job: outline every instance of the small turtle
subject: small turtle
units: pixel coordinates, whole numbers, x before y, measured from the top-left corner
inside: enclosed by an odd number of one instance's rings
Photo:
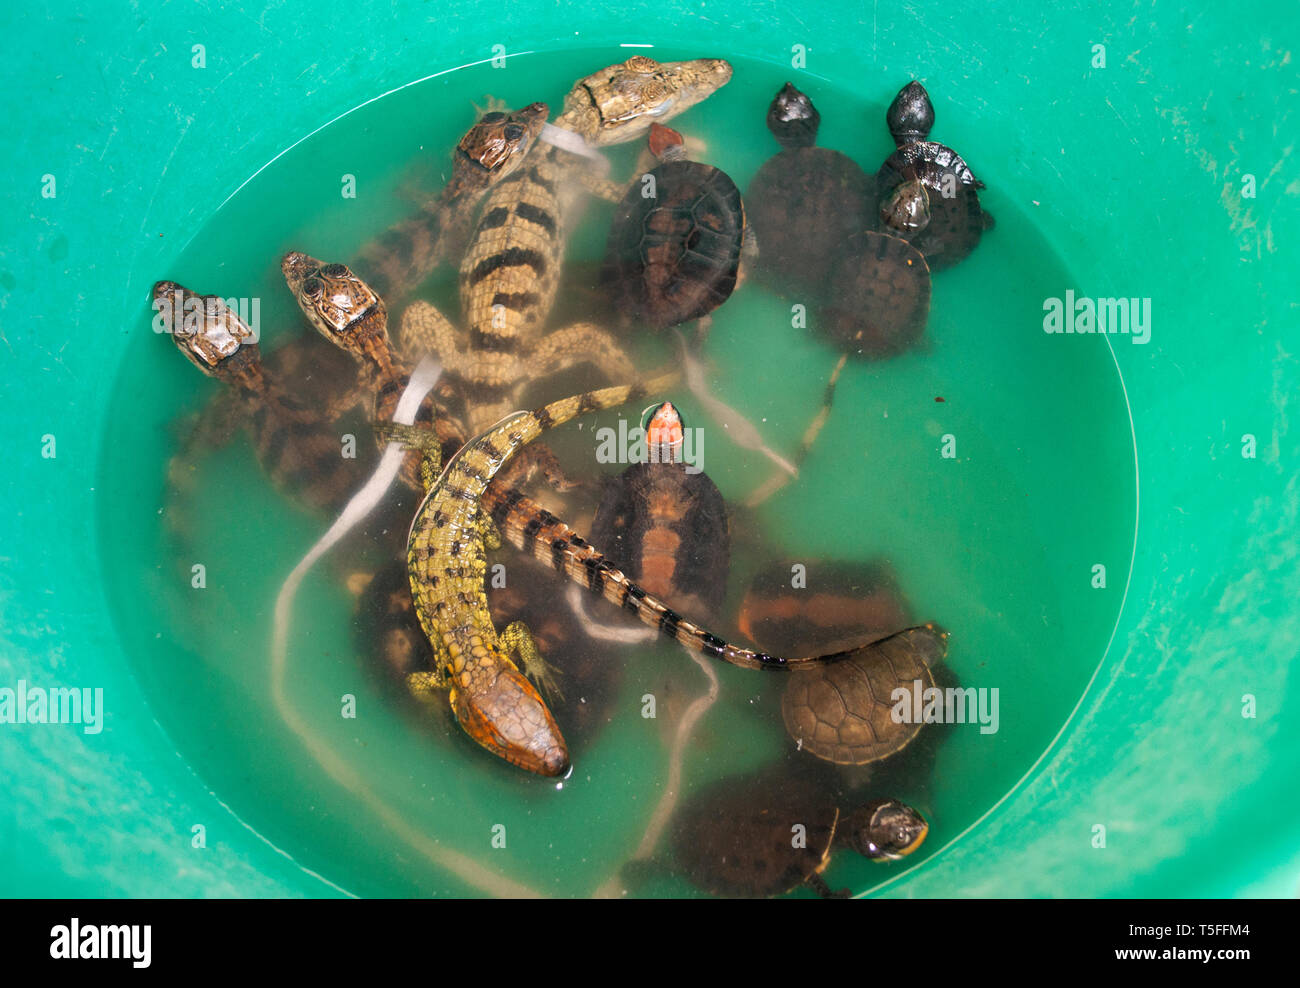
[[[725,594],[730,555],[727,505],[715,484],[701,471],[687,465],[681,458],[684,430],[679,412],[667,401],[653,412],[645,429],[648,462],[634,464],[608,484],[592,525],[590,540],[616,566],[646,590],[668,602],[680,612],[705,618],[716,615]]]
[[[784,149],[762,165],[746,193],[747,212],[760,250],[755,266],[757,275],[780,291],[801,291],[821,289],[850,237],[875,225],[869,214],[875,201],[874,180],[844,153],[815,145],[821,116],[806,95],[787,82],[774,98],[766,116],[767,127]]]
[[[949,147],[926,139],[934,122],[934,108],[922,84],[913,80],[899,92],[887,111],[886,122],[898,148],[882,165],[875,179],[882,227],[910,240],[926,257],[935,271],[956,264],[971,252],[994,219],[980,207],[977,190],[985,187],[961,157]]]
[[[816,652],[831,650],[838,644],[865,640],[874,635],[888,635],[914,624],[910,608],[903,598],[891,568],[883,562],[815,561],[806,564],[804,585],[795,589],[791,584],[793,560],[780,560],[760,568],[743,596],[737,626],[748,638],[774,654],[796,654],[808,648]]]
[[[844,812],[834,799],[797,774],[778,774],[723,779],[693,795],[674,820],[672,837],[673,867],[693,884],[715,896],[768,897],[784,894],[806,883],[823,897],[847,897],[849,891],[832,892],[821,877],[837,844],[847,844],[869,860],[894,861],[915,851],[927,836],[928,824],[918,811],[894,799],[873,799]]]
[[[900,631],[876,643],[862,654],[790,677],[781,703],[786,730],[802,750],[828,762],[843,765],[862,765],[877,762],[899,753],[915,739],[923,725],[918,718],[911,722],[900,722],[893,717],[893,691],[902,688],[911,692],[919,681],[922,690],[935,686],[931,666],[944,658],[948,634],[929,624]]]
[[[872,359],[893,356],[909,349],[923,334],[928,317],[931,297],[930,268],[923,253],[906,240],[888,233],[862,232],[854,238],[833,269],[829,283],[829,298],[813,321],[815,331],[851,355]]]
[[[745,228],[745,215],[740,193],[734,182],[718,168],[686,159],[682,134],[654,123],[650,129],[649,148],[661,163],[628,191],[617,210],[607,244],[603,281],[611,290],[613,304],[622,318],[661,330],[706,315],[727,300],[736,286]]]

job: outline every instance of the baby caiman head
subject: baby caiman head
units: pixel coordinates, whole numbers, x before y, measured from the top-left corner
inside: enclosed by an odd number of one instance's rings
[[[310,323],[326,339],[355,354],[364,354],[376,345],[387,346],[387,309],[377,294],[345,264],[324,262],[296,250],[285,255],[281,264],[283,274],[300,307]]]
[[[260,362],[260,353],[255,332],[219,296],[199,294],[173,281],[158,281],[152,288],[152,307],[155,313],[154,330],[169,334],[177,347],[198,369],[210,377],[233,381],[248,372]]]
[[[449,699],[456,718],[468,735],[486,749],[511,764],[537,774],[549,777],[565,775],[570,764],[566,743],[552,714],[533,684],[509,662],[502,659],[487,677],[482,671],[461,673],[464,681],[453,686]],[[476,680],[480,675],[491,680],[480,688]]]
[[[643,136],[653,122],[665,122],[707,98],[728,82],[732,75],[732,66],[721,58],[662,63],[643,55],[636,55],[621,63],[609,66],[579,81],[566,97],[561,125],[580,133],[590,144],[604,146],[628,142]]]
[[[548,104],[537,102],[515,111],[494,111],[484,114],[459,142],[453,156],[453,174],[450,193],[453,197],[484,190],[514,172],[525,158],[542,130],[549,113]]]
[[[852,812],[848,821],[848,835],[850,843],[861,854],[870,859],[879,861],[896,860],[912,853],[923,843],[928,833],[928,824],[918,811],[894,799],[876,799]]]

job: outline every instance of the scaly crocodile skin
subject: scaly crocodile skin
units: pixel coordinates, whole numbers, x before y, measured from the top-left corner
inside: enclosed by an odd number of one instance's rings
[[[406,354],[435,353],[467,402],[469,432],[479,432],[516,407],[524,384],[586,361],[613,380],[632,377],[632,365],[616,342],[599,327],[582,322],[542,336],[555,299],[568,231],[577,200],[584,192],[619,202],[625,188],[591,174],[588,162],[552,145],[535,146],[520,167],[498,183],[488,196],[460,271],[460,297],[468,331],[458,335],[437,308],[421,300],[410,305],[402,316],[401,345]],[[653,122],[671,119],[714,93],[731,78],[731,65],[717,58],[663,64],[644,56],[635,56],[578,81],[568,94],[556,127],[575,133],[593,147],[632,141],[646,132]]]

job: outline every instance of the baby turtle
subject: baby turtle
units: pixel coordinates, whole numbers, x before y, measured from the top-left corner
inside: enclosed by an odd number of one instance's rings
[[[626,322],[639,322],[653,329],[663,329],[705,316],[725,301],[736,286],[746,219],[739,190],[733,181],[718,168],[686,159],[682,134],[654,123],[650,129],[649,148],[662,163],[631,187],[617,209],[607,246],[603,280],[610,288],[615,309]]]
[[[919,681],[922,690],[935,686],[931,666],[944,658],[947,634],[929,624],[910,628],[879,641],[861,655],[810,670],[807,675],[791,676],[782,700],[782,713],[787,731],[802,750],[828,762],[843,765],[861,765],[881,761],[903,750],[914,740],[924,724],[920,722],[898,722],[893,716],[893,691],[902,688],[911,692]]]
[[[820,317],[813,320],[814,330],[851,355],[869,358],[885,358],[904,352],[917,342],[923,333],[928,317],[931,297],[930,268],[922,252],[906,240],[886,233],[864,232],[854,238],[834,268],[830,280],[829,300],[820,310]]]
[[[619,569],[651,593],[670,603],[680,612],[705,618],[717,614],[725,594],[730,555],[727,505],[715,484],[701,471],[682,462],[684,428],[679,412],[667,401],[652,414],[645,430],[648,462],[634,464],[608,485],[593,522],[590,540]]]
[[[822,289],[847,240],[861,231],[873,227],[874,179],[843,153],[815,145],[821,117],[808,96],[788,82],[774,97],[766,117],[767,127],[784,149],[762,165],[746,192],[747,211],[760,251],[754,267],[760,278],[781,292]]]
[[[692,796],[674,821],[672,843],[675,869],[698,887],[716,896],[767,897],[782,895],[806,883],[823,897],[846,897],[849,891],[832,892],[821,877],[837,845],[847,844],[866,858],[877,861],[897,860],[915,851],[924,842],[929,826],[918,811],[894,799],[876,799],[842,810],[836,800],[796,774],[781,774],[722,779]]]
[[[882,165],[875,179],[882,227],[911,241],[926,257],[934,270],[950,267],[966,257],[977,244],[984,230],[993,226],[992,216],[981,209],[977,190],[985,187],[956,152],[945,145],[926,140],[934,121],[934,109],[925,88],[915,80],[899,91],[887,112],[886,122],[898,148]]]
[[[913,625],[911,610],[903,597],[891,568],[883,562],[821,561],[798,563],[787,559],[761,567],[744,594],[737,624],[748,638],[774,654],[793,654],[809,648],[815,651],[829,650],[837,645],[890,634]],[[793,566],[803,566],[803,586],[792,587]]]

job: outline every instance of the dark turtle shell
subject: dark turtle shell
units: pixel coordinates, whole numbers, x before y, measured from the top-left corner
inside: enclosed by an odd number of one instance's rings
[[[821,654],[902,630],[913,623],[910,608],[902,596],[892,569],[882,562],[830,561],[804,562],[804,586],[792,587],[793,560],[784,560],[761,568],[745,593],[739,613],[739,630],[771,654],[796,655]]]
[[[875,201],[873,180],[850,157],[829,148],[805,147],[784,150],[763,164],[749,186],[746,201],[759,252],[755,267],[756,276],[779,291],[796,292],[822,288],[849,237],[875,225],[870,206]]]
[[[930,301],[930,270],[925,258],[918,249],[904,239],[884,233],[866,232],[852,240],[833,270],[829,282],[829,298],[814,320],[813,328],[837,347],[855,355],[871,358],[888,357],[905,351],[921,337],[928,317]]]
[[[876,192],[883,229],[908,239],[923,253],[934,271],[949,267],[966,257],[977,245],[984,230],[991,225],[991,217],[982,210],[976,189],[985,187],[973,175],[963,159],[950,148],[930,140],[905,145],[894,152],[883,164],[876,177]],[[919,210],[913,207],[917,196],[916,183],[924,187],[930,220],[917,230],[898,218],[905,213],[916,214]]]
[[[671,845],[676,869],[694,885],[714,895],[740,897],[766,897],[784,894],[826,868],[841,813],[833,799],[800,777],[781,772],[775,776],[754,776],[724,779],[692,795],[674,818]]]
[[[726,174],[710,165],[686,160],[669,160],[652,170],[654,196],[642,196],[647,184],[639,181],[631,188],[617,209],[607,246],[604,279],[611,288],[615,309],[625,321],[638,321],[660,330],[706,315],[727,300],[736,284],[746,216],[739,190]]]
[[[781,708],[787,731],[803,751],[835,764],[861,765],[879,761],[900,752],[915,739],[923,724],[897,722],[891,714],[895,703],[891,695],[898,687],[911,691],[918,680],[923,690],[935,685],[931,667],[946,655],[946,635],[931,624],[905,630],[875,643],[856,656],[789,677]]]
[[[813,146],[821,117],[807,96],[787,82],[768,107],[767,126],[784,150],[765,162],[752,181],[746,195],[747,210],[760,251],[754,268],[758,277],[779,291],[800,292],[822,288],[831,268],[840,255],[845,241],[860,231],[873,228],[874,181],[854,161],[838,151]]]
[[[406,678],[411,673],[432,668],[435,659],[433,651],[419,623],[412,600],[406,560],[395,558],[376,569],[357,599],[354,624],[354,642],[369,671],[395,692],[404,694]]]
[[[725,593],[730,557],[730,541],[726,503],[716,485],[702,472],[688,472],[683,462],[649,462],[634,465],[609,481],[594,520],[589,541],[633,581],[687,615],[701,621],[719,612]]]

